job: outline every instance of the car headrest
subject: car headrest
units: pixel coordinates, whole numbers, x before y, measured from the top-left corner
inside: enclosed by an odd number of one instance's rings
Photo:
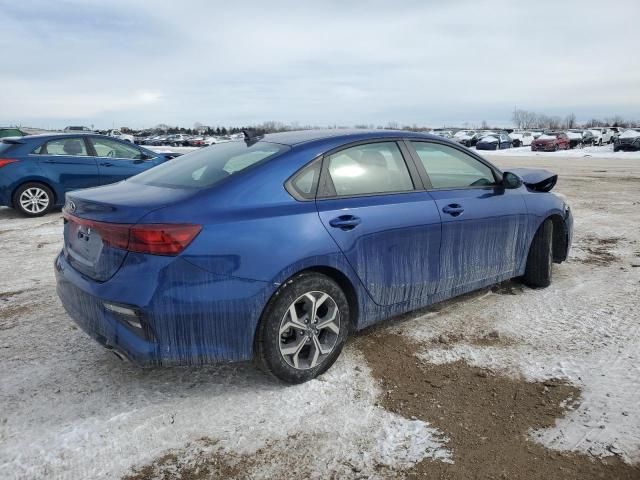
[[[83,149],[82,145],[79,140],[75,139],[71,139],[65,141],[63,148],[64,152],[69,155],[78,155],[82,153]]]
[[[365,150],[358,161],[361,164],[365,166],[383,167],[386,168],[387,166],[386,160],[384,156],[379,152],[371,150]]]

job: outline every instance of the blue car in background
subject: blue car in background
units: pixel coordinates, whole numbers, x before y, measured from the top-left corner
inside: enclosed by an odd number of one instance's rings
[[[3,138],[0,144],[0,205],[12,207],[27,216],[43,216],[55,207],[63,205],[66,193],[73,190],[103,185],[120,181],[144,171],[178,155],[176,154],[161,154],[107,136],[75,133],[77,134],[53,134]]]
[[[545,170],[519,169],[503,172],[472,151],[438,136],[401,131],[334,130],[279,133],[211,146],[166,163],[120,183],[69,193],[64,210],[64,247],[55,262],[58,295],[70,316],[92,337],[119,357],[141,365],[197,364],[254,359],[261,368],[288,383],[304,382],[326,371],[338,357],[348,334],[382,320],[517,276],[534,288],[550,285],[553,264],[566,260],[571,243],[573,218],[569,207],[562,198],[550,192],[558,177]]]

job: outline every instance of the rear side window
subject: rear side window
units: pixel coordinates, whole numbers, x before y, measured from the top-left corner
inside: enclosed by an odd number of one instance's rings
[[[88,156],[84,140],[81,138],[63,138],[61,139],[52,140],[45,143],[40,147],[36,149],[33,153],[37,154],[46,155],[79,156]]]
[[[495,184],[493,172],[489,167],[473,157],[459,150],[445,145],[423,142],[411,142],[415,149],[427,173],[433,188],[460,188],[476,186],[486,186]]]
[[[265,142],[258,142],[249,146],[244,142],[230,142],[214,145],[174,159],[131,178],[130,182],[176,188],[192,188],[196,189],[209,187],[230,176],[258,163],[274,157],[286,151],[290,148],[282,145]]]
[[[414,188],[408,169],[398,146],[395,142],[381,142],[361,145],[346,149],[327,157],[328,172],[337,196],[343,196],[410,191]]]

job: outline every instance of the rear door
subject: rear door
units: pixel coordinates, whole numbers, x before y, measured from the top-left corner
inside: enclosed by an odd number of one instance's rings
[[[134,145],[113,139],[100,137],[88,137],[90,147],[96,158],[99,171],[101,184],[108,184],[118,182],[142,172],[160,163],[160,159],[156,157],[148,159],[141,149]]]
[[[408,151],[402,141],[378,141],[355,145],[329,154],[324,158],[318,196],[316,203],[321,220],[376,303],[385,306],[434,294],[439,274],[440,221],[435,202],[423,188],[415,166],[411,161],[407,162]]]
[[[410,141],[422,173],[427,175],[425,182],[432,184],[429,192],[434,199],[442,220],[442,233],[440,257],[440,269],[441,279],[438,286],[438,293],[454,292],[456,288],[464,289],[486,283],[490,279],[517,272],[526,253],[527,210],[519,189],[509,190],[502,187],[499,181],[499,173],[482,160],[456,147],[429,141]]]
[[[89,155],[84,137],[63,137],[57,139],[49,140],[33,151],[31,155],[37,155],[38,162],[44,175],[60,188],[63,193],[68,191],[101,185],[97,164],[95,158]]]

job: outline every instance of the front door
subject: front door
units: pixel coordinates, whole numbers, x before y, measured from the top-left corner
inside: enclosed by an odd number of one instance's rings
[[[440,281],[438,287],[438,293],[460,290],[465,290],[486,284],[500,276],[516,273],[526,253],[527,211],[520,189],[509,190],[501,186],[498,173],[486,163],[462,150],[451,146],[433,142],[413,141],[412,145],[431,184],[430,193],[434,199],[442,220],[442,235],[440,257]]]
[[[427,191],[417,191],[398,143],[390,141],[354,145],[324,158],[320,192],[316,203],[321,220],[375,302],[381,305],[389,305],[427,296],[435,292],[439,275],[440,219],[435,203]]]
[[[99,174],[96,159],[88,154],[87,146],[83,137],[62,137],[45,143],[32,153],[38,156],[38,163],[45,177],[51,180],[53,184],[60,187],[59,195],[70,191],[100,185]]]
[[[113,139],[97,137],[90,137],[89,140],[93,148],[95,153],[102,184],[106,184],[115,183],[140,173],[154,166],[160,162],[157,158],[151,159],[147,159],[142,151],[134,145]]]

